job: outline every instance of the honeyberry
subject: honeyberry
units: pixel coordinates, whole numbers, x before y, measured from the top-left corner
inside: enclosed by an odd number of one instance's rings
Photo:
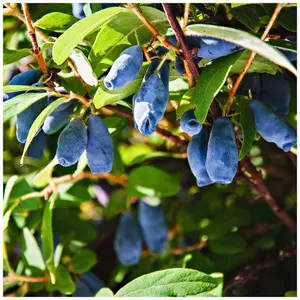
[[[139,206],[138,219],[141,226],[143,237],[145,242],[147,246],[152,252],[157,253],[161,253],[165,249],[168,239],[168,228],[167,223],[165,219],[163,210],[161,205],[153,206],[149,205],[142,200],[139,201]]]
[[[207,172],[211,180],[216,183],[227,184],[231,183],[237,171],[238,161],[238,151],[234,132],[231,120],[227,118],[218,118],[213,124],[208,143],[207,152],[206,162],[205,164]]]
[[[56,154],[59,164],[65,167],[71,166],[77,162],[82,154],[85,150],[87,145],[87,131],[85,126],[81,120],[77,118],[75,118],[68,124],[60,134],[58,140],[58,144]]]
[[[140,46],[132,46],[121,52],[120,56],[116,59],[111,68],[107,76],[105,77],[104,82],[105,87],[110,90],[115,90],[120,88],[135,80],[142,66],[143,60],[143,54],[142,50]]]
[[[132,214],[131,212],[127,212],[121,216],[116,235],[114,242],[114,248],[116,252],[118,258],[121,263],[126,266],[134,265],[138,263],[140,259],[142,248],[142,238],[141,229],[138,222]]]
[[[35,159],[40,159],[43,157],[44,151],[47,146],[47,137],[45,133],[44,133],[42,129],[38,134],[39,135],[35,136],[30,145],[27,152],[27,156],[28,156]]]
[[[193,110],[188,110],[190,111],[185,112],[181,118],[180,121],[180,125],[183,131],[189,134],[194,135],[198,134],[200,131],[202,127],[202,126],[198,121],[196,118]]]
[[[249,90],[250,90],[252,98],[257,99],[259,99],[261,94],[261,74],[257,73],[251,73],[245,75],[238,89],[238,94],[246,96],[249,96]]]
[[[88,141],[87,142],[87,154],[88,164],[90,168],[92,173],[96,174],[100,174],[112,171],[114,154],[112,138],[107,128],[99,116],[91,116],[88,121],[87,126]]]
[[[22,73],[16,75],[9,81],[7,85],[32,85],[40,79],[41,73],[39,70],[30,69]],[[16,96],[24,93],[24,91],[18,91],[20,92],[15,92],[4,94],[3,95],[3,101],[6,101]]]
[[[94,275],[91,271],[87,271],[89,272],[85,272],[80,275],[80,279],[84,281],[92,293],[94,294],[100,290],[101,288],[105,287],[105,285],[102,280],[101,280]]]
[[[72,3],[72,12],[74,16],[80,19],[81,19],[85,18],[85,14],[83,9],[84,3]]]
[[[25,143],[30,129],[33,123],[40,113],[46,108],[47,104],[47,97],[44,97],[28,107],[24,111],[17,115],[16,132],[17,140],[21,143]],[[37,84],[33,84],[33,86],[43,86],[39,83],[35,83]],[[37,90],[36,93],[40,92],[42,93],[45,91],[41,90]],[[41,129],[41,128],[37,131],[36,135],[38,134]]]
[[[188,145],[187,152],[187,156],[189,165],[193,174],[197,180],[197,185],[200,187],[209,185],[213,182],[208,175],[206,168],[207,147],[209,138],[209,128],[203,127],[198,135],[194,135]]]
[[[253,112],[255,121],[256,129],[260,134],[266,141],[275,143],[279,148],[283,149],[283,151],[288,152],[292,146],[296,145],[297,141],[297,136],[296,132],[288,122],[287,120],[279,116],[270,109],[265,106],[264,104],[257,100],[251,100],[249,105]]]
[[[72,295],[72,297],[93,297],[94,295],[90,290],[88,286],[85,283],[78,281],[75,284],[75,291]]]

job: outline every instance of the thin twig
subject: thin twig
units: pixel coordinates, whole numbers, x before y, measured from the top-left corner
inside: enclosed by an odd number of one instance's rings
[[[175,248],[171,249],[171,253],[176,254],[176,255],[181,254],[185,252],[189,252],[194,250],[201,249],[207,246],[207,242],[205,241],[201,241],[193,245],[181,248]]]
[[[13,274],[9,274],[9,276],[4,277],[3,280],[5,282],[14,282],[18,281],[27,282],[35,283],[42,282],[49,282],[50,280],[50,275],[48,274],[43,275],[45,276],[39,277],[31,277],[15,274],[17,273],[11,273]]]
[[[23,10],[25,19],[25,23],[27,27],[29,37],[30,37],[33,48],[33,52],[37,59],[43,73],[47,74],[48,72],[46,64],[39,47],[36,39],[35,30],[33,25],[32,22],[29,11],[28,6],[26,3],[22,3]]]
[[[180,44],[182,51],[183,54],[189,68],[195,80],[196,81],[197,81],[199,77],[199,73],[197,68],[189,51],[184,34],[177,20],[173,14],[172,15],[171,4],[169,4],[163,3],[162,5],[164,9],[170,24],[173,29],[175,33],[175,35]]]
[[[189,15],[190,7],[190,3],[186,3],[185,6],[184,14],[183,23],[182,29],[184,32],[188,23]]]
[[[225,108],[225,113],[227,116],[230,112],[231,107],[235,99],[235,95],[238,89],[241,82],[248,70],[252,63],[252,62],[256,55],[256,53],[252,51],[250,54],[248,59],[241,73],[237,79],[229,95],[229,98]],[[275,21],[281,10],[284,6],[284,3],[278,3],[268,24],[262,36],[261,35],[261,40],[265,40],[269,33]]]

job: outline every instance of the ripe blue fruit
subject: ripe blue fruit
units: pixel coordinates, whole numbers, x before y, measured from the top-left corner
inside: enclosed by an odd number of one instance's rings
[[[80,275],[80,279],[82,279],[86,284],[92,293],[94,294],[100,290],[101,288],[105,287],[105,285],[102,280],[99,279],[90,271],[86,272],[85,272]]]
[[[27,156],[28,156],[35,159],[40,159],[43,157],[44,151],[47,146],[47,137],[45,133],[41,130],[37,136],[35,136],[30,145],[27,151]]]
[[[72,3],[72,12],[74,16],[80,19],[82,19],[86,17],[83,9],[84,3]]]
[[[197,181],[197,185],[200,187],[209,185],[213,182],[208,175],[205,164],[206,164],[207,151],[207,147],[209,138],[209,128],[203,127],[199,134],[193,136],[191,140],[188,145],[187,152],[188,161],[192,172],[195,177],[196,177]]]
[[[57,158],[60,165],[67,167],[76,163],[79,159],[83,152],[85,151],[87,143],[87,131],[85,126],[81,120],[77,118],[75,118],[68,124],[60,134],[58,140],[58,145],[56,153]]]
[[[179,58],[181,57],[176,57],[174,68],[179,74],[183,75],[185,73],[185,69],[183,59]]]
[[[118,258],[121,263],[126,266],[134,265],[138,263],[140,259],[142,248],[142,238],[141,229],[138,222],[132,214],[131,212],[127,212],[121,216],[116,235],[114,242],[114,248],[116,252]]]
[[[115,90],[120,88],[135,80],[142,66],[143,60],[143,52],[140,46],[132,46],[121,52],[120,56],[116,59],[111,68],[107,76],[105,77],[104,82],[105,87],[110,90]]]
[[[226,184],[231,183],[237,171],[238,161],[238,151],[234,132],[231,120],[226,118],[218,118],[213,124],[208,143],[206,162],[205,164],[207,172],[212,181],[217,183]]]
[[[200,49],[197,53],[198,58],[199,57],[211,59],[216,59],[220,57],[228,55],[232,53],[243,49],[242,47],[233,43],[220,39],[209,37],[199,37],[199,43]]]
[[[144,240],[147,246],[152,252],[157,253],[161,253],[165,248],[168,241],[168,228],[167,223],[165,219],[163,210],[161,205],[155,206],[151,206],[144,202],[145,201],[139,200],[139,206],[138,219],[141,227]]]
[[[40,113],[46,108],[47,104],[47,97],[44,97],[33,104],[24,110],[24,111],[17,115],[16,132],[17,140],[21,143],[25,143],[30,129],[33,123]],[[33,84],[33,86],[43,86],[39,83],[35,83],[37,84]],[[45,91],[43,90],[37,90],[36,93],[43,92]],[[39,131],[37,131],[36,135],[38,134],[41,129],[40,127]]]
[[[169,75],[169,64],[165,62],[159,72],[159,75],[154,72],[159,64],[161,60],[153,60],[150,65],[144,77],[143,83],[141,87],[138,92],[134,95],[133,100],[133,113],[135,125],[135,128],[139,130],[142,134],[147,135],[152,134],[155,130],[157,125],[162,118],[168,104],[169,95],[168,91]]]
[[[112,171],[114,154],[113,145],[112,139],[107,128],[99,116],[91,116],[88,121],[87,126],[87,133],[88,137],[87,148],[87,154],[88,164],[93,174],[100,174]]]
[[[45,120],[42,128],[45,133],[49,135],[53,134],[62,128],[69,120],[73,112],[76,102],[75,100],[71,100],[58,106]],[[48,98],[48,103],[54,102],[52,101],[50,102]],[[57,99],[56,97],[55,100]]]
[[[251,74],[246,74],[242,81],[242,82],[240,85],[237,93],[241,95],[248,96],[249,96],[249,89],[251,92],[252,98],[257,99],[259,99],[261,94],[261,74],[255,73],[249,73]]]
[[[200,131],[202,127],[202,126],[198,121],[196,118],[193,110],[188,110],[190,111],[185,112],[181,118],[180,121],[180,125],[183,131],[189,134],[194,135],[198,134]]]
[[[167,54],[166,53],[170,50],[167,47],[163,46],[158,46],[156,49],[159,55]],[[176,46],[177,42],[177,39],[175,35],[171,35],[173,36],[168,36],[166,37],[169,42],[174,46]]]
[[[291,61],[296,61],[297,59],[297,52],[286,50],[282,50],[278,49]]]
[[[76,288],[74,294],[73,292],[72,297],[93,297],[94,295],[90,290],[88,286],[84,283],[79,281],[77,281],[75,285]]]
[[[256,129],[260,134],[266,141],[275,143],[279,148],[283,149],[283,151],[288,152],[292,146],[296,145],[297,141],[297,136],[296,132],[288,122],[286,119],[275,114],[272,110],[267,108],[264,104],[257,100],[251,100],[249,105],[253,112],[255,121]]]
[[[272,75],[268,74],[261,74],[261,93],[259,99],[263,103],[269,105],[279,114],[289,114],[289,109],[291,94],[291,90],[288,78],[281,74]],[[252,98],[256,99],[255,97]]]
[[[9,81],[7,85],[26,85],[28,86],[33,84],[38,81],[41,75],[41,72],[38,70],[31,69],[16,75]],[[6,101],[16,96],[24,93],[24,91],[19,91],[21,92],[15,92],[4,94],[3,95],[3,101]]]

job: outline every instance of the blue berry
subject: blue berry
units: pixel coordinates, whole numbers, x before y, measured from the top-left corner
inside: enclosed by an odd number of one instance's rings
[[[142,236],[140,227],[138,222],[133,215],[129,211],[121,216],[119,224],[114,242],[114,248],[116,252],[118,258],[121,263],[126,266],[134,265],[138,263],[140,259],[141,255],[142,247]]]
[[[174,69],[181,75],[185,74],[185,69],[183,59],[177,56],[175,62]]]
[[[183,131],[189,134],[194,135],[198,134],[200,131],[202,127],[202,126],[198,121],[196,118],[193,110],[188,110],[190,111],[185,112],[181,118],[180,121],[180,125]]]
[[[297,59],[297,52],[286,50],[279,50],[291,61],[296,61]]]
[[[107,76],[105,77],[104,82],[105,87],[110,90],[115,90],[120,88],[135,80],[142,66],[143,60],[143,52],[140,46],[132,46],[123,51],[113,64]]]
[[[272,75],[268,74],[261,74],[261,93],[259,99],[262,103],[269,105],[279,114],[289,114],[289,109],[291,94],[291,90],[289,82],[287,77],[281,74]],[[256,99],[255,97],[252,98]]]
[[[138,219],[141,226],[142,232],[145,242],[147,246],[152,252],[157,253],[161,253],[165,248],[168,241],[168,228],[167,223],[165,219],[163,210],[161,205],[155,206],[151,206],[144,202],[145,201],[139,200],[139,212]]]
[[[89,287],[84,283],[79,281],[77,283],[76,281],[75,287],[76,287],[75,291],[72,295],[72,297],[94,297],[94,294],[90,291]]]
[[[88,141],[87,144],[87,152],[88,164],[93,174],[100,174],[112,171],[114,154],[113,145],[112,139],[107,128],[99,116],[91,116],[88,121],[87,126]]]
[[[249,73],[251,74],[246,74],[242,81],[241,85],[240,85],[237,93],[241,95],[248,96],[249,96],[249,90],[251,90],[251,92],[252,98],[257,99],[259,99],[260,98],[262,86],[261,85],[261,74],[255,73]]]
[[[266,141],[275,143],[279,148],[283,149],[283,151],[288,152],[292,146],[296,145],[297,141],[297,136],[296,132],[288,122],[287,120],[277,115],[265,106],[264,104],[257,100],[251,100],[249,105],[253,112],[255,121],[256,129],[260,134]]]
[[[78,17],[76,18],[82,19],[86,17],[83,9],[84,3],[72,3],[72,10],[73,16]]]
[[[205,165],[207,154],[207,148],[209,137],[209,128],[203,127],[199,134],[193,136],[191,140],[188,145],[187,152],[188,161],[192,172],[195,177],[196,177],[197,181],[197,185],[200,187],[208,185],[214,182],[209,178]]]
[[[211,59],[216,59],[220,57],[228,55],[232,53],[243,49],[242,47],[230,42],[228,42],[224,40],[210,37],[203,37],[199,38],[199,43],[200,49],[197,53],[198,58],[199,57]]]
[[[90,271],[86,272],[85,272],[80,275],[80,278],[86,283],[88,287],[91,291],[94,294],[100,290],[101,288],[105,287],[105,285],[102,280],[99,279]]]
[[[47,137],[45,133],[41,130],[38,134],[39,135],[35,136],[30,145],[27,152],[27,156],[28,156],[35,159],[40,159],[43,157],[44,151],[47,146]]]
[[[24,111],[17,115],[16,132],[17,140],[21,143],[25,143],[30,129],[32,125],[35,120],[44,109],[46,108],[47,104],[47,97],[44,97],[33,104],[24,110]],[[33,86],[43,86],[39,83],[35,83],[37,84],[33,84]],[[45,92],[42,90],[38,90],[34,93]],[[36,135],[38,134],[41,129],[41,128],[37,131]]]
[[[84,151],[85,151],[87,143],[87,131],[85,126],[80,119],[76,118],[71,121],[64,129],[60,134],[58,140],[58,145],[57,149],[56,154],[59,164],[65,167],[71,166],[77,162]]]
[[[211,131],[208,143],[207,153],[206,164],[205,164],[207,172],[212,181],[217,183],[226,184],[231,183],[237,171],[238,161],[238,151],[234,132],[231,120],[226,118],[218,118],[214,123]]]
[[[45,133],[49,135],[53,134],[59,130],[66,125],[66,124],[69,120],[73,112],[76,102],[75,100],[71,100],[58,106],[45,120],[42,128]],[[50,103],[53,102],[52,99]],[[49,100],[48,98],[48,102],[49,104]],[[56,97],[55,100],[57,99]]]
[[[41,72],[38,70],[31,69],[16,75],[9,81],[7,85],[24,85],[28,86],[33,84],[38,81],[41,75]],[[4,94],[3,95],[3,101],[6,101],[16,96],[24,93],[24,91],[18,91],[20,92],[15,92]]]

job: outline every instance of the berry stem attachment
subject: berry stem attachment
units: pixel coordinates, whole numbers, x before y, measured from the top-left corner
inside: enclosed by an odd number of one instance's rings
[[[229,115],[231,107],[235,100],[235,95],[238,89],[240,84],[252,63],[256,55],[256,53],[252,51],[250,54],[248,59],[241,73],[237,79],[229,95],[229,97],[225,107],[225,115]],[[264,32],[261,37],[261,40],[264,41],[267,37],[272,27],[282,8],[285,7],[286,3],[278,3],[268,24]]]
[[[32,23],[31,17],[29,11],[28,6],[26,3],[22,3],[22,6],[24,14],[25,19],[25,23],[27,27],[29,37],[30,37],[33,48],[33,52],[37,59],[43,73],[45,74],[49,73],[48,72],[46,64],[39,47],[37,41],[34,27]]]

